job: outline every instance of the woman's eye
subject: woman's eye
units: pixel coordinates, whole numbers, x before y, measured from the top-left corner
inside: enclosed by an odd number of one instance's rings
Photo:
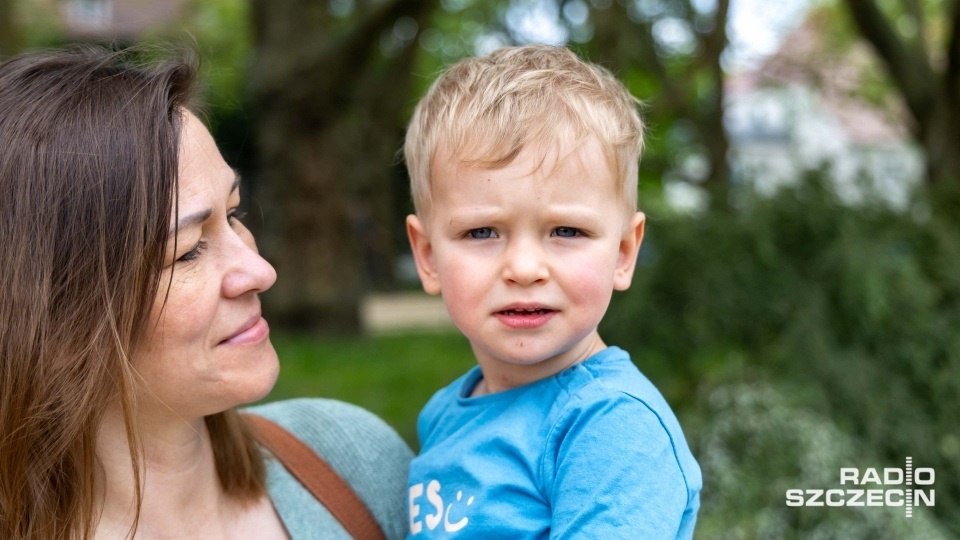
[[[570,238],[575,237],[581,234],[581,231],[577,228],[561,226],[556,228],[552,233],[551,236],[555,236],[559,237]]]
[[[185,253],[175,261],[178,262],[187,262],[195,260],[205,249],[207,245],[205,241],[201,240],[189,251]]]
[[[496,237],[496,235],[492,229],[487,227],[480,228],[472,229],[467,233],[470,238],[477,239],[487,239]]]
[[[247,211],[242,211],[237,208],[235,208],[229,212],[227,217],[229,222],[232,224],[242,222],[243,218],[247,215]]]

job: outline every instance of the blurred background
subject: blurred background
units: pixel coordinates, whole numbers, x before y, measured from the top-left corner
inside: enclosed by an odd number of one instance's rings
[[[616,296],[600,331],[607,342],[625,347],[675,408],[705,475],[698,538],[954,538],[960,536],[960,159],[960,0],[44,0],[0,0],[0,56],[66,42],[185,43],[202,58],[207,121],[226,157],[243,175],[251,226],[281,278],[264,299],[282,365],[281,378],[268,400],[316,395],[351,401],[382,415],[416,450],[415,415],[431,394],[474,364],[468,343],[452,327],[439,300],[421,294],[407,246],[402,219],[412,210],[405,168],[397,155],[412,108],[445,64],[507,44],[561,43],[615,72],[644,103],[650,134],[640,170],[640,205],[650,218],[634,286]],[[936,471],[935,506],[919,508],[907,519],[902,507],[786,507],[785,489],[838,488],[840,467],[903,467],[905,457]]]

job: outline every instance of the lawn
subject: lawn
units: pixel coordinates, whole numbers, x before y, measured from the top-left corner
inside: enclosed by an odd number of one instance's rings
[[[433,393],[462,374],[475,364],[468,341],[458,333],[420,333],[348,338],[321,338],[277,332],[271,338],[280,358],[281,370],[277,384],[264,402],[299,397],[320,397],[337,399],[356,404],[373,412],[392,425],[414,449],[418,448],[416,437],[416,418],[419,411]]]

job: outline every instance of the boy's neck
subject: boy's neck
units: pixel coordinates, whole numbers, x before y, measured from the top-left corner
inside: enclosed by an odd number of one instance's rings
[[[562,354],[533,364],[517,364],[494,358],[475,348],[474,352],[483,375],[471,391],[470,397],[476,397],[505,391],[551,377],[572,366],[584,361],[607,347],[595,330],[590,336]]]

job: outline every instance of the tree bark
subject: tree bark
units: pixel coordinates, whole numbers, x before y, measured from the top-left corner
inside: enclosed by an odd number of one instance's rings
[[[945,67],[938,71],[932,66],[923,39],[908,40],[901,38],[873,0],[846,0],[846,4],[861,35],[872,45],[886,66],[895,85],[903,97],[914,122],[915,138],[924,149],[927,159],[927,179],[932,184],[960,184],[960,96],[958,92],[958,79],[960,75],[960,4],[956,0],[950,1],[947,22],[950,32],[945,51]]]
[[[399,17],[410,16],[421,23],[434,6],[434,0],[390,0],[353,15],[348,24],[331,19],[324,5],[307,0],[253,0],[256,52],[252,84],[257,111],[259,165],[258,183],[265,210],[263,236],[264,254],[277,269],[279,281],[263,299],[270,318],[287,327],[326,332],[351,333],[359,331],[359,304],[362,286],[364,244],[383,223],[384,198],[391,194],[392,166],[402,132],[400,113],[409,95],[411,51],[404,51],[397,60],[383,59],[379,51],[380,37]]]
[[[728,39],[726,30],[730,0],[718,0],[713,31],[703,38],[704,53],[703,57],[713,79],[713,93],[711,97],[709,109],[705,112],[700,126],[704,145],[707,149],[711,168],[705,183],[707,187],[712,193],[712,201],[718,205],[725,200],[729,168],[728,163],[729,141],[724,124],[725,96],[724,86],[725,76],[721,61],[722,54],[726,47]]]

